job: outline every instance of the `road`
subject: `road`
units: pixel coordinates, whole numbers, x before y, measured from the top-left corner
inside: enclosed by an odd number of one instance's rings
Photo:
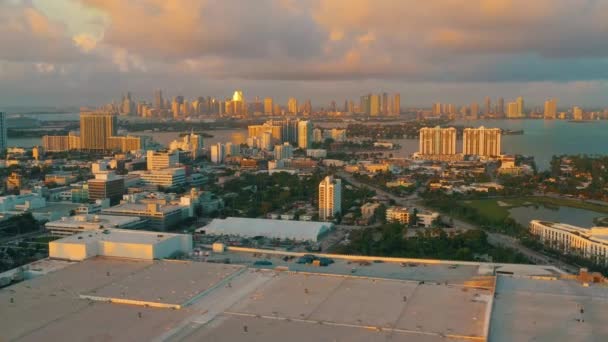
[[[494,246],[507,247],[515,250],[521,253],[535,263],[551,265],[555,266],[567,272],[574,273],[578,273],[578,268],[572,265],[567,264],[557,259],[523,246],[518,240],[510,236],[498,233],[490,232],[486,232],[488,235],[488,242]],[[352,184],[358,187],[366,187],[375,190],[377,194],[384,196],[395,201],[396,204],[406,207],[416,207],[425,210],[433,210],[420,205],[416,193],[405,198],[397,196],[377,187],[361,182],[353,178],[350,174],[343,172],[338,172],[337,175]],[[479,227],[452,217],[454,227],[462,229],[479,229]]]

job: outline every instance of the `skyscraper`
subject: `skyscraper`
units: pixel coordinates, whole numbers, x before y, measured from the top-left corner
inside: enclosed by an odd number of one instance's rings
[[[360,101],[360,108],[359,112],[369,115],[370,113],[370,100],[371,94],[369,94],[367,95],[361,96]]]
[[[6,119],[6,115],[4,112],[0,112],[0,151],[4,151],[7,147],[7,132]]]
[[[288,113],[295,115],[298,113],[298,106],[297,99],[291,97],[288,99],[288,103],[287,105],[288,109]]]
[[[395,93],[393,96],[393,100],[392,105],[391,114],[396,115],[400,115],[401,111],[400,93]]]
[[[264,99],[264,114],[267,115],[272,115],[273,113],[273,99],[268,97]]]
[[[369,115],[373,116],[377,116],[381,113],[381,109],[380,96],[376,94],[372,94],[370,97],[370,110]]]
[[[509,102],[507,105],[507,118],[519,118],[520,116],[519,110],[519,106],[517,102]]]
[[[432,114],[435,116],[441,115],[442,113],[442,108],[441,103],[434,103],[432,109]]]
[[[491,100],[489,96],[486,96],[484,102],[485,103],[484,114],[489,115],[487,114],[491,114],[492,110],[491,109]]]
[[[519,96],[521,97],[516,98],[518,99],[516,100],[518,113],[520,117],[523,117],[525,112],[524,101],[523,97]]]
[[[309,148],[312,142],[312,135],[313,127],[311,121],[298,121],[298,134],[297,139],[299,148],[305,149]]]
[[[573,120],[577,120],[578,121],[583,120],[583,109],[577,106],[574,106],[572,110],[573,116]]]
[[[424,127],[420,129],[419,140],[419,153],[422,155],[452,155],[456,153],[456,129],[452,127],[448,128],[441,128],[439,125],[433,128],[429,127]]]
[[[382,115],[387,115],[389,114],[389,110],[388,95],[385,91],[383,94],[382,92],[381,105],[381,111]]]
[[[81,148],[84,150],[109,150],[108,138],[116,135],[116,131],[117,119],[115,114],[105,112],[107,113],[81,113],[80,120]]]
[[[486,128],[482,126],[478,128],[465,128],[463,132],[463,154],[468,155],[474,155],[494,157],[501,155],[501,130],[498,128]]]
[[[159,89],[155,91],[154,96],[154,105],[156,109],[160,110],[164,109],[164,102],[162,92],[163,91]]]
[[[475,120],[478,119],[479,111],[479,105],[475,102],[471,104],[470,109],[470,115],[471,119]]]
[[[504,99],[501,97],[499,97],[497,101],[496,110],[496,114],[499,118],[500,117],[504,116],[505,111],[504,110]]]
[[[224,160],[226,155],[226,149],[225,145],[221,143],[217,143],[217,144],[212,145],[210,150],[211,158],[211,162],[214,163],[219,164],[223,163]]]
[[[544,106],[544,118],[547,119],[556,119],[557,113],[557,99],[553,98],[545,101]]]
[[[319,185],[319,219],[322,221],[326,221],[331,219],[341,212],[341,179],[334,179],[333,176],[326,176]]]

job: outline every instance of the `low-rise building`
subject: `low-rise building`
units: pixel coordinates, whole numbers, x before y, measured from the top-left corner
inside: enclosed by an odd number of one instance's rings
[[[135,171],[132,173],[139,176],[141,181],[144,185],[148,185],[161,186],[167,188],[184,185],[186,181],[186,173],[185,168],[181,167],[176,168],[168,168],[156,170],[142,171]]]
[[[538,236],[541,242],[546,245],[565,254],[572,254],[589,259],[599,264],[604,265],[608,264],[608,227],[600,227],[584,228],[568,224],[536,220],[531,220],[529,227],[530,231],[533,235]]]
[[[395,206],[393,206],[386,209],[386,220],[389,222],[397,222],[403,224],[409,224],[410,220],[410,214],[408,208]]]
[[[361,213],[363,218],[366,219],[370,218],[374,216],[376,210],[380,207],[380,203],[365,203],[365,204],[361,206]]]
[[[176,253],[190,253],[192,249],[192,236],[188,234],[175,234],[146,231],[118,229],[103,229],[103,230],[84,232],[53,241],[49,243],[49,254],[50,258],[80,261],[96,256],[151,260],[156,259],[166,258]]]
[[[436,212],[426,211],[420,211],[416,213],[417,220],[417,224],[418,226],[427,227],[427,228],[432,226],[433,222],[437,220],[438,219],[440,215]]]
[[[81,214],[73,216],[63,217],[59,220],[48,222],[45,224],[45,228],[53,235],[67,236],[86,231],[95,231],[107,228],[130,228],[132,229],[140,227],[143,221],[137,217],[123,216]]]
[[[177,205],[163,205],[156,203],[124,203],[109,208],[103,209],[101,213],[107,215],[130,216],[136,216],[143,220],[147,220],[147,226],[149,229],[163,231],[170,227],[174,226],[182,220],[182,207]]]

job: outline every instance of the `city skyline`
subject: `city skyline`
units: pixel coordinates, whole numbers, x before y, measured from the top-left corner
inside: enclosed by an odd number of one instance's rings
[[[606,50],[602,40],[607,28],[601,25],[606,1],[535,1],[533,5],[523,1],[442,2],[424,3],[403,0],[397,4],[387,1],[325,2],[305,1],[219,2],[143,1],[126,4],[114,1],[93,1],[61,0],[50,2],[17,0],[1,2],[0,9],[7,24],[0,27],[4,49],[0,54],[0,102],[4,106],[43,105],[57,106],[102,104],[117,96],[116,89],[131,90],[135,95],[148,94],[159,88],[192,97],[202,94],[229,94],[235,89],[243,89],[253,97],[271,95],[280,100],[296,95],[322,104],[375,90],[402,93],[402,103],[408,106],[421,106],[437,101],[456,103],[465,98],[481,103],[485,95],[512,98],[523,96],[532,103],[542,104],[548,98],[560,98],[560,105],[601,107],[608,105],[603,94],[608,90],[604,65]],[[218,22],[219,13],[232,13],[232,23]],[[132,24],[134,16],[141,22],[169,24],[136,27]],[[552,25],[567,17],[570,25]],[[432,15],[440,20],[425,20]],[[525,4],[526,11],[516,11]],[[267,21],[269,15],[278,20]]]

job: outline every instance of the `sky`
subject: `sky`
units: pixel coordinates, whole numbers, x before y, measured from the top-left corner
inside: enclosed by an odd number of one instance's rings
[[[119,98],[128,90],[139,100],[151,100],[155,89],[162,89],[165,95],[230,97],[235,89],[242,89],[246,98],[270,96],[283,103],[290,95],[302,100],[311,99],[319,107],[334,100],[339,104],[371,92],[400,92],[403,106],[429,106],[434,102],[465,104],[483,101],[484,96],[505,97],[505,102],[523,95],[527,103],[539,105],[547,98],[558,97],[558,106],[580,105],[586,108],[608,106],[608,0],[234,0],[0,0],[0,106],[35,106],[100,105]]]

